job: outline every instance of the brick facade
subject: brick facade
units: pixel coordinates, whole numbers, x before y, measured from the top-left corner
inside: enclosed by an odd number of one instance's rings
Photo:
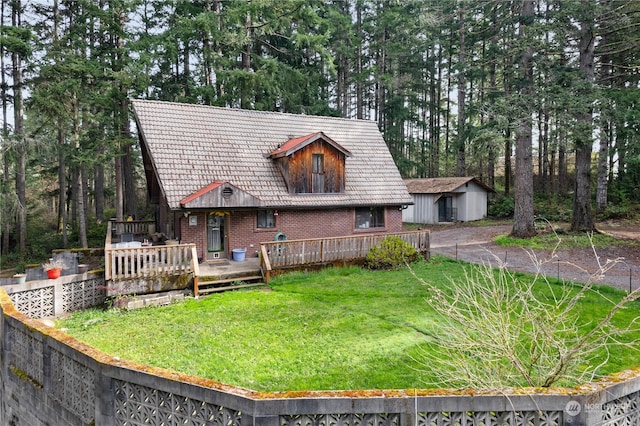
[[[355,210],[350,208],[319,210],[278,210],[274,228],[262,229],[257,228],[256,211],[233,211],[225,216],[225,256],[231,259],[231,250],[235,248],[247,248],[246,257],[257,257],[260,242],[273,241],[277,233],[283,233],[290,240],[345,236],[365,233],[398,232],[402,230],[402,212],[399,207],[387,207],[385,211],[385,227],[361,230],[355,228]],[[206,259],[207,242],[206,237],[206,219],[208,212],[199,212],[189,214],[197,217],[195,225],[190,225],[189,217],[180,216],[180,239],[182,243],[193,243],[197,245],[198,256],[201,260]]]

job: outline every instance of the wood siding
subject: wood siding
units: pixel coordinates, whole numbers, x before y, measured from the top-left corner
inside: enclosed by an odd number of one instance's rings
[[[345,180],[345,156],[329,144],[322,140],[317,140],[289,156],[278,160],[278,164],[287,184],[290,193],[339,193],[344,192]],[[324,169],[322,174],[314,179],[313,168],[313,154],[318,154],[323,155],[323,159]],[[314,180],[317,186],[318,182],[323,183],[314,190]]]
[[[181,206],[185,209],[225,209],[243,207],[257,207],[261,204],[258,199],[234,186],[228,184],[224,184],[190,200]]]

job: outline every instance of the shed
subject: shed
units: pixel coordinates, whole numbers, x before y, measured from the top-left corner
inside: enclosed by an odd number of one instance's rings
[[[403,210],[403,222],[411,223],[434,224],[446,222],[471,221],[482,219],[487,216],[487,194],[494,192],[494,190],[474,177],[445,177],[438,178],[404,179],[406,186],[413,199],[414,203]]]

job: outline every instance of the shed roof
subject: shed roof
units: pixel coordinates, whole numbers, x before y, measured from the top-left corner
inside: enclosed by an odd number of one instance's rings
[[[441,178],[430,178],[408,179],[404,180],[408,191],[412,194],[435,194],[453,192],[469,182],[473,182],[489,192],[494,192],[494,190],[474,177],[445,177]]]
[[[316,207],[412,204],[412,200],[375,122],[370,121],[235,109],[158,101],[134,100],[132,104],[141,140],[159,182],[162,191],[170,208],[179,210],[181,200],[207,191],[214,181],[227,182],[256,198],[262,207]],[[346,180],[344,193],[318,194],[290,194],[274,162],[269,155],[296,135],[313,135],[321,132],[350,154],[346,159]]]

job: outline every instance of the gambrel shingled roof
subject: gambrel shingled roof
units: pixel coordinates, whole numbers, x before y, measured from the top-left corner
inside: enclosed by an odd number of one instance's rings
[[[326,117],[255,111],[156,101],[133,100],[132,104],[141,140],[170,208],[179,210],[181,201],[205,189],[216,181],[227,182],[259,200],[261,207],[324,207],[413,204],[411,198],[375,122]],[[321,132],[352,155],[346,158],[346,184],[344,193],[318,194],[290,194],[282,177],[269,155],[291,139]]]

